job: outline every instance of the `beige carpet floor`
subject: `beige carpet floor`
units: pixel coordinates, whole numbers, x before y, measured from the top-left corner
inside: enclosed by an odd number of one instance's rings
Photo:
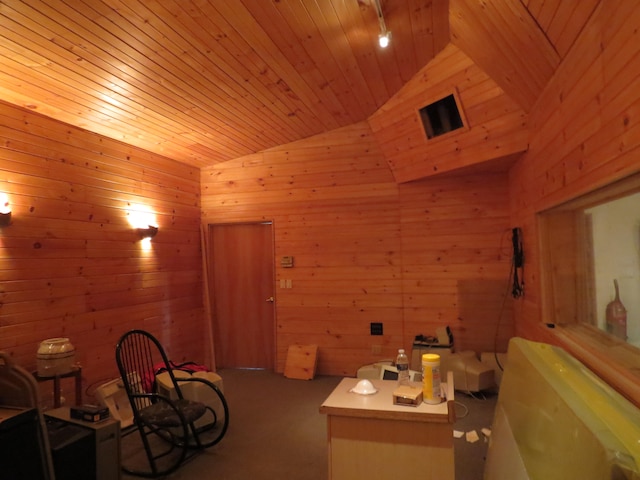
[[[288,379],[282,375],[262,370],[220,370],[219,374],[223,378],[225,396],[229,405],[230,424],[227,434],[218,445],[193,457],[176,472],[166,477],[167,480],[271,480],[276,479],[299,480],[326,480],[328,471],[326,417],[318,412],[320,405],[340,381],[340,377],[318,376],[311,381]],[[497,394],[473,395],[456,392],[456,411],[458,419],[453,429],[466,435],[454,440],[456,471],[456,480],[481,480],[487,448],[487,439],[480,429],[490,428]],[[480,440],[469,443],[466,432],[476,431]],[[123,475],[123,479],[128,480],[135,477]]]

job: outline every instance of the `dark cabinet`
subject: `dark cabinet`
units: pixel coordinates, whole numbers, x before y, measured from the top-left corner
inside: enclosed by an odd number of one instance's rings
[[[69,407],[63,407],[45,412],[46,421],[56,480],[117,480],[121,477],[120,458],[120,423],[116,419],[110,418],[97,422],[88,422],[70,418]]]
[[[0,407],[0,478],[15,480],[45,480],[49,479],[45,457],[42,452],[41,435],[41,427],[37,409],[33,408],[7,407]]]

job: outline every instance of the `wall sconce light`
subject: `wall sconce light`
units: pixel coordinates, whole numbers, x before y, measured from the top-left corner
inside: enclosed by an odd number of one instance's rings
[[[136,204],[128,207],[128,222],[133,229],[135,230],[142,242],[144,248],[150,248],[150,240],[157,234],[159,229],[157,225],[157,221],[154,214],[148,206]]]
[[[387,31],[386,25],[384,19],[380,2],[380,0],[375,0],[376,9],[380,27],[380,33],[378,37],[379,44],[381,48],[385,48],[389,45],[391,36],[391,32]]]
[[[136,229],[141,239],[150,239],[154,237],[158,232],[159,228],[156,226],[150,225],[146,228],[138,228]]]
[[[11,221],[11,211],[7,212],[0,212],[0,227],[2,227],[9,226]]]
[[[11,219],[11,209],[8,198],[8,194],[2,193],[0,196],[0,227],[2,227],[10,225]]]

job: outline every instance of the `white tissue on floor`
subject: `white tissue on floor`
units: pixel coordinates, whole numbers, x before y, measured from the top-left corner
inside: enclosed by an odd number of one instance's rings
[[[473,430],[466,433],[466,440],[470,443],[474,443],[478,441],[479,439],[479,437],[476,431],[474,430]]]

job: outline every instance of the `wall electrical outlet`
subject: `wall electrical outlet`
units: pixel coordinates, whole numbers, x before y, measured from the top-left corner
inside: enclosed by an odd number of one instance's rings
[[[371,353],[374,355],[380,355],[382,352],[382,345],[375,344],[371,346]]]
[[[373,322],[371,323],[370,324],[370,334],[373,335],[383,335],[383,324],[379,322]]]

